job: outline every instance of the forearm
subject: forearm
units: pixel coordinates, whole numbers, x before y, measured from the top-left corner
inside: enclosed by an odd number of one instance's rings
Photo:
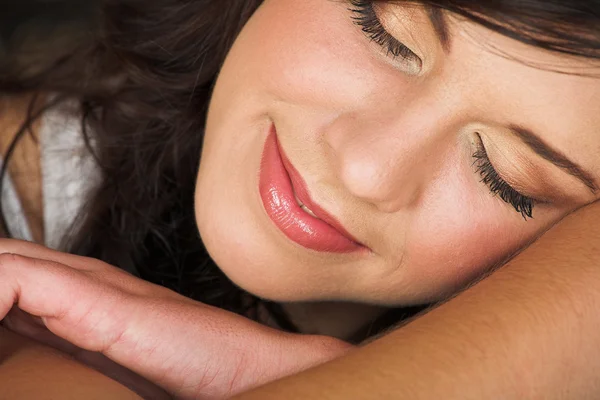
[[[595,205],[562,222],[525,252],[490,277],[443,305],[404,327],[342,358],[239,396],[240,400],[263,399],[358,399],[389,398],[426,399],[581,399],[594,398],[600,391],[600,319],[600,205]]]
[[[77,362],[67,355],[48,347],[25,338],[0,327],[0,398],[5,399],[64,399],[120,399],[134,400],[141,398],[115,381]]]

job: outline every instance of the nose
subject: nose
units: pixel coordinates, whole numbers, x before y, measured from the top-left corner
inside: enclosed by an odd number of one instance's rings
[[[452,122],[446,110],[433,104],[415,104],[399,113],[395,110],[386,112],[380,111],[374,113],[354,112],[341,115],[330,125],[325,133],[325,139],[332,151],[332,157],[338,178],[350,194],[364,201],[371,203],[383,212],[391,213],[410,206],[418,201],[426,185],[438,173],[446,152],[453,142],[452,138],[456,121]]]

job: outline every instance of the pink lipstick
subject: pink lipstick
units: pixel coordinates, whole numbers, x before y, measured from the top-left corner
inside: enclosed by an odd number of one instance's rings
[[[300,174],[289,161],[280,147],[274,125],[266,141],[261,162],[259,185],[259,191],[263,204],[268,216],[274,223],[289,239],[306,248],[320,252],[343,253],[350,253],[364,248],[344,228],[337,220],[312,201],[305,183]]]

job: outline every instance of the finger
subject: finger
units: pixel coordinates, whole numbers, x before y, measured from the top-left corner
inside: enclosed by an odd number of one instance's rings
[[[182,382],[188,377],[188,373],[171,373],[188,365],[198,366],[200,371],[205,367],[203,353],[190,353],[188,347],[199,337],[195,335],[203,326],[189,326],[189,318],[176,312],[176,308],[164,307],[165,300],[154,299],[156,307],[163,309],[153,313],[153,304],[148,305],[143,299],[119,291],[90,276],[88,272],[73,269],[59,263],[11,254],[0,254],[0,319],[8,314],[13,305],[30,314],[40,317],[51,332],[81,349],[102,353],[117,363],[174,392],[183,386]],[[173,338],[172,331],[163,329],[177,323],[183,324],[182,330],[190,337],[176,348],[167,345],[179,338]],[[69,347],[68,343],[60,342],[48,334],[43,338],[61,348]],[[45,335],[40,331],[34,332],[30,325],[24,328],[34,335]],[[213,344],[218,345],[222,338],[212,336]],[[179,302],[178,304],[188,308],[191,303]]]
[[[74,255],[53,250],[43,246],[31,242],[9,239],[0,239],[0,253],[7,253],[59,263],[81,271],[85,271],[96,274],[98,278],[116,287],[128,292],[143,295],[148,295],[151,291],[154,296],[173,296],[174,293],[151,283],[140,280],[127,272],[96,259]]]
[[[23,311],[42,318],[46,326],[60,336],[78,346],[95,351],[103,350],[120,335],[126,322],[123,318],[111,315],[125,294],[95,279],[91,279],[86,273],[55,262],[29,258],[12,254],[0,254],[0,318],[4,318],[15,304]]]
[[[55,262],[2,253],[0,257],[0,317],[5,316],[14,304],[30,314],[41,317],[46,325],[53,333],[83,349],[102,353],[110,359],[183,398],[222,398],[305,368],[329,359],[333,353],[327,348],[320,348],[314,338],[297,335],[290,336],[255,323],[245,318],[216,308],[181,300],[139,296],[117,290],[94,277],[92,272],[80,271]]]
[[[37,258],[52,261],[71,266],[78,269],[88,271],[104,268],[104,266],[97,262],[90,262],[86,258],[50,249],[36,243],[26,241],[11,239],[0,239],[0,253],[9,253],[21,255],[32,258]]]

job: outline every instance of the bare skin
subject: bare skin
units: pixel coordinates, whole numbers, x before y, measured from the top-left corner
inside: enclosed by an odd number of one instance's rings
[[[317,302],[315,303],[294,303],[284,304],[284,308],[295,325],[302,332],[312,334],[321,334],[344,339],[350,337],[359,329],[383,312],[381,307],[367,305],[344,303]],[[41,124],[38,120],[33,126],[31,131],[33,135],[29,134],[23,137],[16,148],[9,165],[9,173],[22,203],[35,243],[44,244],[44,237],[42,177],[39,146],[37,141]],[[5,154],[13,139],[26,117],[32,96],[0,98],[0,154]]]
[[[88,350],[98,350],[183,398],[225,398],[221,394],[264,383],[269,374],[285,376],[304,369],[298,360],[321,366],[241,396],[240,399],[360,399],[383,398],[438,399],[594,399],[598,391],[597,380],[600,368],[599,315],[597,311],[600,304],[600,250],[597,244],[600,237],[600,207],[598,203],[565,220],[512,262],[487,279],[410,324],[360,349],[343,349],[334,341],[279,333],[190,300],[130,276],[99,261],[57,252],[25,242],[2,241],[1,272],[3,315],[15,304],[25,311],[44,318],[45,325],[54,333]],[[168,330],[155,329],[161,324],[170,326]],[[241,358],[237,347],[241,345],[245,356]],[[291,359],[296,365],[281,367]],[[340,358],[329,363],[325,359]],[[240,360],[246,361],[237,369]]]
[[[17,335],[0,327],[0,393],[10,393],[10,399],[21,399],[56,397],[63,399],[97,398],[134,399],[140,398],[117,382],[98,372],[90,369],[62,352]],[[35,243],[44,243],[42,176],[38,135],[41,124],[38,120],[20,141],[11,158],[8,171],[19,197]],[[5,155],[16,133],[26,119],[32,96],[0,97],[0,154]],[[31,385],[32,378],[52,382],[52,385]],[[58,364],[62,368],[55,368]]]
[[[2,398],[15,400],[38,399],[55,399],[59,398],[64,400],[95,399],[136,400],[141,398],[125,387],[96,371],[84,366],[63,353],[13,333],[0,327],[0,391]]]
[[[279,301],[351,300],[387,305],[409,304],[440,299],[483,271],[486,267],[529,242],[573,210],[597,200],[599,193],[589,183],[599,176],[597,129],[598,82],[571,74],[556,74],[503,58],[468,40],[474,35],[490,38],[490,45],[539,64],[558,64],[570,71],[567,60],[521,46],[471,25],[451,20],[452,52],[445,52],[424,14],[388,4],[378,14],[389,31],[420,55],[423,68],[415,69],[414,57],[399,65],[381,56],[353,23],[346,6],[337,2],[267,0],[242,34],[224,67],[212,106],[198,195],[197,220],[213,258],[237,284],[255,293]],[[588,216],[546,246],[553,251],[540,252],[522,266],[517,262],[417,322],[350,358],[339,360],[341,379],[332,379],[325,368],[322,379],[309,379],[313,397],[320,397],[337,382],[343,385],[332,396],[368,396],[406,390],[409,397],[439,398],[441,393],[457,393],[457,398],[489,398],[501,391],[508,398],[588,397],[596,388],[590,385],[597,369],[595,301],[594,251],[579,248],[581,234],[592,217]],[[272,122],[277,126],[283,147],[308,181],[312,194],[338,217],[356,237],[371,247],[370,257],[348,257],[311,253],[285,240],[264,215],[253,179],[258,169],[264,136]],[[492,195],[473,168],[473,152],[483,145],[503,179],[527,197],[541,199],[533,220],[527,220]],[[514,127],[527,127],[586,171],[577,178],[529,147]],[[245,221],[233,236],[229,226]],[[414,22],[415,26],[408,35],[402,27]],[[276,396],[289,398],[290,386]],[[554,99],[540,107],[539,98]],[[347,383],[360,370],[354,386]],[[515,335],[515,328],[525,328],[525,333]],[[295,68],[281,68],[284,61]],[[232,186],[240,196],[231,196]],[[468,385],[477,377],[479,385]]]
[[[446,17],[450,41],[445,49],[425,9],[402,2],[377,2],[376,15],[390,37],[410,48],[414,56],[393,58],[388,51],[365,35],[346,1],[308,0],[266,0],[241,31],[222,68],[211,99],[196,192],[196,219],[204,244],[221,270],[240,287],[262,297],[281,302],[350,301],[387,306],[407,306],[441,300],[530,242],[569,213],[600,198],[600,191],[592,190],[591,180],[600,181],[599,134],[600,81],[592,74],[583,77],[576,71],[596,72],[599,65],[530,47],[460,18]],[[273,129],[284,154],[305,181],[311,200],[338,221],[366,250],[356,253],[317,252],[287,237],[267,214],[259,190],[259,174],[265,141]],[[481,151],[502,180],[506,200],[483,180],[492,176],[477,167]],[[549,154],[578,163],[579,178],[550,160]],[[533,206],[531,219],[515,210],[517,199]],[[547,148],[533,147],[530,133],[534,134]]]
[[[316,398],[327,400],[387,398],[471,400],[484,399],[518,400],[523,399],[595,399],[600,389],[598,382],[600,351],[599,329],[600,283],[600,204],[595,204],[562,222],[518,257],[493,275],[432,312],[345,357],[236,397],[237,400],[301,399]]]

